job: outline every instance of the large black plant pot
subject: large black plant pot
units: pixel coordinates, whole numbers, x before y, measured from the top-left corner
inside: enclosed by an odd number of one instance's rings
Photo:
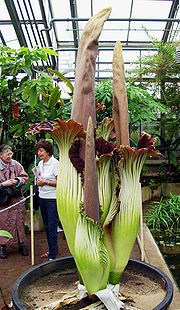
[[[12,299],[15,310],[27,310],[27,308],[22,304],[20,300],[23,290],[30,284],[46,275],[53,273],[51,272],[62,271],[68,268],[68,269],[75,268],[75,263],[73,257],[64,257],[60,258],[40,264],[30,268],[28,271],[23,273],[16,281],[13,286],[12,291]],[[141,273],[149,274],[153,278],[162,285],[166,293],[163,301],[152,310],[166,310],[170,304],[172,300],[173,294],[173,286],[171,281],[167,275],[156,268],[148,264],[141,261],[135,260],[129,260],[128,266],[126,268],[133,268],[141,271]]]

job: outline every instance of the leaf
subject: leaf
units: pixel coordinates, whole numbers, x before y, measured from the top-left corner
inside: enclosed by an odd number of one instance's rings
[[[23,66],[21,67],[24,72],[27,73],[28,76],[32,76],[32,70],[28,67]]]
[[[61,73],[56,70],[50,69],[52,68],[48,68],[48,72],[49,72],[58,76],[66,85],[71,91],[73,94],[74,88],[72,84],[69,80],[68,78],[67,78]]]
[[[20,47],[18,51],[20,52],[18,54],[22,55],[26,55],[29,54],[29,50],[28,47]]]
[[[12,234],[7,231],[3,230],[0,230],[0,236],[9,238],[13,238]]]
[[[26,76],[22,78],[19,85],[21,86],[24,82],[28,81],[29,77],[27,76]]]
[[[54,56],[58,56],[58,53],[52,49],[48,48],[43,48],[44,51],[49,54]]]
[[[14,96],[18,96],[21,92],[22,94],[23,88],[22,87],[18,87],[13,93]]]
[[[36,106],[38,98],[37,93],[36,85],[32,87],[30,91],[29,102],[29,103],[31,107],[32,108]]]
[[[55,87],[53,90],[53,91],[49,99],[48,106],[49,108],[53,108],[57,102],[60,96],[60,91],[58,87]]]
[[[12,133],[17,131],[20,125],[21,127],[22,125],[17,124],[13,126],[9,129],[9,133],[10,131]]]
[[[22,98],[25,102],[29,96],[30,90],[31,89],[31,85],[29,84],[25,85],[27,86],[24,85],[24,90],[22,87],[23,91],[22,94]]]
[[[16,125],[11,128],[10,128],[9,132],[15,133],[14,134],[14,138],[15,136],[16,138],[22,136],[26,130],[25,126],[21,124],[16,124]]]
[[[26,67],[30,67],[31,65],[32,64],[30,59],[28,58],[26,58],[25,61],[25,65]]]
[[[33,60],[36,61],[38,61],[40,59],[46,61],[47,61],[47,56],[45,52],[41,49],[37,50],[36,50],[34,54]]]

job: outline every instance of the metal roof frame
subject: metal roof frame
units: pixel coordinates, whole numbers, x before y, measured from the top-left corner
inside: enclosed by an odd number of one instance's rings
[[[36,16],[32,5],[31,0],[21,0],[24,6],[24,14],[21,8],[20,0],[4,0],[8,13],[9,11],[10,20],[5,19],[0,21],[0,25],[13,25],[16,34],[19,42],[20,46],[27,46],[31,48],[35,45],[42,47],[48,47],[52,48],[53,46],[51,31],[53,31],[53,37],[56,44],[55,48],[58,52],[69,51],[74,51],[76,56],[80,38],[79,23],[81,21],[88,21],[90,18],[77,18],[77,0],[69,0],[70,16],[66,18],[54,18],[52,4],[52,0],[47,0],[50,19],[47,16],[47,7],[45,8],[43,0],[38,0],[38,2],[41,14],[41,18],[36,19]],[[172,0],[172,4],[170,9],[168,18],[157,19],[150,18],[146,19],[138,18],[132,18],[132,11],[135,0],[131,0],[130,10],[128,18],[109,18],[108,21],[112,22],[128,22],[128,26],[126,40],[122,41],[122,46],[124,50],[135,51],[155,50],[155,48],[150,41],[133,41],[128,38],[131,30],[131,23],[136,21],[153,23],[156,22],[166,22],[162,38],[162,42],[167,42],[172,36],[172,28],[175,24],[179,28],[180,20],[177,16],[179,8],[179,0]],[[67,41],[59,40],[57,33],[57,24],[62,22],[71,22],[72,26],[73,37],[73,41]],[[99,50],[106,51],[113,50],[115,42],[116,41],[102,40],[99,43]],[[42,66],[52,67],[57,69],[58,57],[48,56],[48,60],[47,63],[42,62]],[[0,36],[1,42],[5,45],[7,45],[5,36],[0,30]],[[91,15],[93,15],[93,1],[91,0]]]

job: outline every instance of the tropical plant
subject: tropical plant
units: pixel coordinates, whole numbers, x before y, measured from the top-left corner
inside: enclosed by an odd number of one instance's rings
[[[155,100],[149,93],[148,91],[141,86],[133,85],[128,82],[126,85],[127,94],[128,98],[129,118],[129,124],[130,132],[135,131],[143,124],[148,124],[159,119],[160,113],[168,112],[166,106],[162,104],[159,100]],[[99,113],[97,115],[97,120],[101,122],[104,117],[110,117],[112,114],[112,104],[113,92],[112,79],[107,79],[109,80],[104,80],[96,84],[95,91],[95,96],[96,100],[103,106]]]
[[[40,64],[45,62],[50,54],[56,57],[57,53],[51,49],[43,48],[35,48],[30,50],[26,47],[22,47],[16,50],[2,45],[0,48],[1,85],[0,83],[0,144],[5,143],[11,144],[15,152],[16,159],[25,164],[25,168],[28,169],[30,163],[32,162],[34,154],[33,147],[34,141],[33,137],[27,137],[32,140],[27,142],[25,134],[31,122],[36,122],[45,118],[55,119],[58,115],[65,119],[64,108],[64,101],[61,97],[61,91],[57,83],[55,84],[54,78],[58,72],[50,68],[46,68],[42,71]],[[70,95],[73,91],[73,85],[60,73],[58,73],[58,79],[65,82],[69,89]]]
[[[71,120],[65,121],[59,118],[55,121],[46,120],[37,124],[31,124],[28,134],[41,134],[48,132],[56,141],[59,147],[60,155],[60,161],[57,185],[57,202],[59,215],[70,251],[74,258],[84,286],[89,294],[95,294],[101,299],[108,309],[120,309],[123,303],[118,299],[119,281],[126,266],[139,229],[141,208],[142,208],[141,195],[140,173],[144,162],[147,157],[160,155],[154,148],[155,139],[144,133],[140,137],[137,147],[132,149],[129,145],[128,109],[124,75],[124,68],[121,43],[117,42],[115,46],[113,60],[113,119],[106,118],[96,127],[96,109],[94,91],[95,69],[95,62],[98,50],[98,39],[104,23],[111,12],[111,8],[106,8],[91,18],[87,24],[82,35],[78,51],[74,92],[71,116]],[[71,225],[68,224],[71,218]]]
[[[112,113],[112,102],[113,94],[112,83],[112,79],[108,79],[99,82],[95,84],[95,98],[97,103],[101,105],[101,108],[97,115],[97,119],[99,122],[103,120],[106,117],[111,117]]]
[[[165,243],[166,244],[172,244],[170,245],[180,244],[180,195],[175,195],[171,194],[165,199],[161,198],[161,200],[157,202],[153,202],[148,210],[145,215],[147,224],[152,233],[159,244]]]
[[[135,68],[128,71],[128,78],[131,83],[143,84],[146,89],[150,89],[155,98],[161,93],[160,99],[168,105],[173,107],[178,106],[179,90],[179,68],[176,62],[176,46],[178,45],[178,41],[171,42],[167,42],[159,41],[148,34],[146,30],[147,35],[151,41],[153,45],[157,50],[157,52],[146,56],[141,56],[135,63]]]
[[[141,57],[136,61],[134,69],[128,72],[128,78],[131,84],[136,85],[141,85],[145,89],[149,91],[152,96],[163,104],[166,108],[166,112],[162,112],[160,116],[159,121],[158,130],[154,130],[155,135],[157,132],[164,139],[170,138],[172,133],[175,141],[179,136],[179,128],[176,123],[179,123],[179,113],[180,91],[180,86],[179,82],[180,76],[180,72],[178,64],[176,62],[176,46],[178,45],[178,41],[170,42],[160,42],[156,39],[150,36],[146,30],[148,36],[152,43],[156,48],[158,52]]]

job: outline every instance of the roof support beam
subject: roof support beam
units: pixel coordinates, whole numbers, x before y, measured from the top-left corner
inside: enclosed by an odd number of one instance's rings
[[[17,37],[19,41],[20,46],[26,46],[27,48],[27,43],[23,32],[19,18],[17,12],[16,8],[14,4],[13,0],[5,0],[5,3],[14,27],[14,29],[16,33]]]
[[[52,0],[48,0],[49,11],[50,13],[51,18],[53,18],[54,14],[53,8],[52,5]],[[53,25],[53,29],[56,42],[58,41],[58,39],[56,25]],[[39,0],[41,1],[43,0]]]
[[[7,45],[5,40],[1,31],[0,32],[0,38],[3,45]]]
[[[168,38],[170,34],[171,26],[172,28],[173,21],[169,20],[171,21],[167,21],[163,35],[162,40],[162,42],[167,42]],[[171,2],[173,3],[172,4],[168,18],[172,19],[173,17],[174,19],[179,5],[179,0],[175,0]]]
[[[39,4],[42,16],[42,21],[43,19],[45,28],[49,27],[48,26],[46,15],[43,2],[42,0],[39,0]],[[47,39],[49,47],[52,47],[52,43],[51,38],[49,34],[49,32],[45,33],[47,34]]]
[[[78,21],[76,20],[77,21],[72,20],[73,35],[74,39],[74,47],[78,47],[79,36],[79,32],[77,31],[78,27]],[[77,18],[77,5],[76,0],[69,0],[70,4],[71,16],[73,18]]]
[[[45,10],[44,5],[42,0],[39,0],[39,4],[42,16],[42,21],[43,19],[45,28],[49,27],[48,26]],[[50,47],[52,47],[53,46],[51,38],[49,32],[46,32],[46,36],[49,48]],[[52,65],[52,66],[55,70],[56,66],[56,61],[55,56],[51,55]],[[43,33],[44,32],[40,31],[42,36],[42,40],[43,38]]]
[[[12,21],[10,20],[0,20],[0,25],[11,25],[12,23]],[[18,21],[22,24],[29,24],[29,22],[30,21],[25,19],[24,20],[20,20]],[[44,22],[42,20],[36,19],[36,24],[44,24]],[[30,20],[31,23],[34,23],[34,21],[32,20]]]
[[[130,30],[130,26],[131,22],[129,19],[128,28],[127,39],[127,43],[126,44],[128,45]],[[131,19],[132,15],[133,5],[133,1],[135,0],[131,0],[131,5],[129,18]]]

